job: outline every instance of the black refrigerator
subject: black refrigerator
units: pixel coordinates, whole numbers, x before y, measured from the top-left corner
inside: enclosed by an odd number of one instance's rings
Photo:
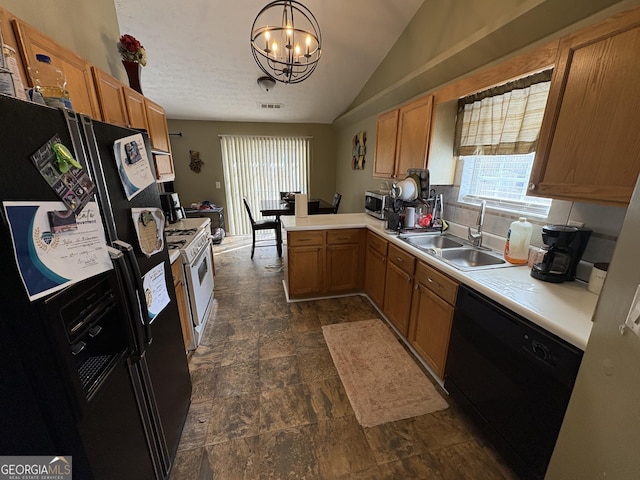
[[[0,305],[0,455],[32,455],[72,457],[73,478],[92,479],[168,479],[190,403],[191,386],[168,255],[166,247],[148,257],[141,252],[130,208],[161,208],[158,186],[154,183],[128,201],[120,179],[114,156],[114,141],[140,132],[99,122],[75,113],[41,106],[0,95],[0,202],[52,202],[61,200],[31,161],[31,156],[56,135],[83,167],[97,188],[92,200],[95,208],[99,209],[112,268],[30,302],[14,252],[14,238],[5,208],[0,209],[0,270],[1,274]],[[142,277],[154,267],[163,268],[169,302],[153,319],[147,312]],[[145,141],[151,161],[149,141]]]

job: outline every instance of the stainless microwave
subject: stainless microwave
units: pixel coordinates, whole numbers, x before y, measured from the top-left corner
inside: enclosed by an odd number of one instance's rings
[[[365,212],[384,221],[387,217],[387,209],[390,203],[390,196],[385,193],[370,191],[365,191]]]

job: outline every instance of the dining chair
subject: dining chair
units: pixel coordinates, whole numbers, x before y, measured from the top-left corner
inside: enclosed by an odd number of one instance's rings
[[[308,214],[313,215],[311,214],[316,214],[318,213],[320,201],[318,200],[311,200],[309,201],[308,202]]]
[[[336,192],[337,193],[334,193],[332,204],[334,208],[334,209],[333,213],[336,214],[338,213],[338,210],[342,195]]]
[[[280,191],[280,200],[284,200],[289,194],[299,194],[302,192],[298,191]]]
[[[253,260],[256,243],[256,231],[263,230],[274,230],[276,237],[276,244],[278,256],[282,257],[282,244],[281,225],[279,219],[271,220],[254,220],[247,198],[243,196],[243,201],[249,217],[252,229],[252,240],[251,257]],[[270,246],[268,245],[257,245],[260,246]]]

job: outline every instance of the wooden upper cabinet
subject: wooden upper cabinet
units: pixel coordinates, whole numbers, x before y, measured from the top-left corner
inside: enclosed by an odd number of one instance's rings
[[[129,126],[128,116],[121,82],[95,66],[92,68],[102,120],[108,123],[126,127]]]
[[[398,123],[398,137],[396,149],[396,175],[404,177],[408,168],[425,168],[426,164],[427,148],[431,119],[433,100],[433,96],[427,96],[419,99],[400,108]]]
[[[640,63],[637,56],[640,51],[640,8],[613,17],[561,40],[531,178],[530,190],[532,194],[563,199],[622,205],[628,204],[640,170],[640,94]]]
[[[123,85],[122,88],[129,125],[132,128],[148,130],[147,116],[146,113],[145,99],[143,95],[129,87]]]
[[[386,178],[397,177],[404,177],[408,168],[425,168],[433,102],[433,95],[422,97],[399,108],[381,115],[377,118],[376,147],[373,176]]]
[[[149,135],[152,148],[161,152],[170,153],[170,146],[167,122],[165,111],[163,107],[146,98],[144,100],[145,103]]]
[[[21,20],[16,19],[12,21],[22,57],[26,67],[34,65],[37,61],[35,55],[41,53],[49,56],[53,65],[59,67],[64,73],[66,78],[68,91],[75,111],[89,115],[96,119],[102,119],[94,86],[89,62],[68,49],[60,45]],[[27,73],[27,82],[33,87],[31,80]]]
[[[150,141],[153,151],[154,162],[156,170],[156,178],[158,182],[174,181],[175,177],[175,173],[173,161],[171,154],[169,136],[166,116],[164,108],[145,97],[144,100]]]
[[[398,109],[385,113],[379,116],[376,121],[376,135],[375,152],[374,169],[373,176],[380,177],[389,178],[394,175],[395,157],[398,123],[399,110]]]

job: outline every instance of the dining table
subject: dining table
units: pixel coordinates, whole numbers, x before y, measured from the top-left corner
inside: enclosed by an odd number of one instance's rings
[[[295,201],[269,199],[267,200],[263,200],[260,205],[260,211],[263,217],[274,216],[279,220],[280,216],[285,215],[295,215]],[[312,198],[308,200],[308,215],[321,214],[329,214],[334,213],[334,206],[330,203],[324,200],[316,198]],[[313,205],[317,202],[317,208]]]

